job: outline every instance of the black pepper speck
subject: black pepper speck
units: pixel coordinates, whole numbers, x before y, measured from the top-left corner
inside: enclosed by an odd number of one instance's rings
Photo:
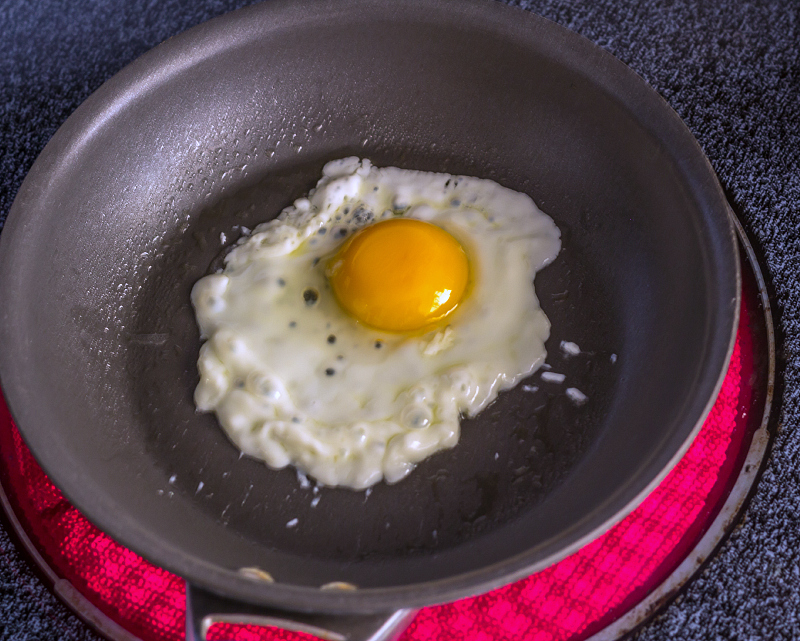
[[[332,334],[327,337],[327,342],[330,344],[334,344],[336,341],[336,336]]]
[[[325,370],[325,374],[328,376],[332,376],[335,374],[335,370],[332,368],[328,368]]]
[[[298,324],[294,321],[292,321],[289,323],[289,327],[292,328],[296,327],[297,325]]]
[[[376,349],[380,349],[382,346],[382,342],[380,341],[376,341],[375,343],[375,347]]]
[[[373,212],[363,206],[359,206],[353,213],[353,221],[356,225],[361,226],[365,225],[374,220],[375,216]]]
[[[277,279],[277,283],[280,287],[284,287],[286,284],[285,280],[283,278],[279,278]]]
[[[312,288],[307,288],[303,293],[303,297],[305,302],[307,306],[312,306],[317,303],[319,298],[319,294],[316,289]]]

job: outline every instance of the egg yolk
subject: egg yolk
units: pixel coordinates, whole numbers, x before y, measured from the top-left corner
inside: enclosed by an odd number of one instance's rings
[[[327,267],[327,274],[336,297],[343,308],[358,320],[377,329],[394,332],[407,332],[422,329],[436,324],[452,312],[462,300],[469,281],[469,266],[467,256],[459,242],[445,230],[433,224],[411,218],[397,218],[376,223],[360,230],[344,243]]]

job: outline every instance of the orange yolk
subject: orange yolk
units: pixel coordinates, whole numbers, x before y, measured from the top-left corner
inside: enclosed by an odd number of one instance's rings
[[[408,218],[397,218],[376,223],[360,230],[344,243],[327,267],[327,273],[335,295],[342,307],[358,320],[377,329],[394,332],[409,332],[435,325],[455,309],[463,297],[469,281],[469,266],[466,254],[457,240],[442,228],[427,222]]]

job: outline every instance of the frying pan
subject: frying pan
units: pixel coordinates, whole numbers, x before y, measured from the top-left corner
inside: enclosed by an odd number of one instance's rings
[[[68,119],[43,151],[19,191],[0,241],[0,375],[4,393],[24,439],[52,479],[86,516],[118,541],[187,580],[198,603],[219,597],[267,611],[357,619],[477,594],[539,570],[588,542],[629,512],[666,474],[689,445],[717,395],[734,342],[740,286],[735,235],[716,176],[690,133],[667,104],[630,69],[581,37],[534,15],[488,2],[347,0],[334,2],[269,2],[225,15],[163,43],[109,80]],[[475,419],[463,421],[459,446],[433,456],[397,485],[378,484],[370,493],[305,486],[291,469],[276,471],[238,454],[210,415],[196,413],[192,401],[199,341],[188,292],[245,228],[270,218],[314,185],[326,160],[357,154],[381,165],[481,176],[529,194],[562,230],[563,252],[536,278],[536,291],[552,323],[548,363],[567,378],[564,386],[545,382],[537,376],[501,396]],[[566,385],[580,389],[590,400],[578,406],[564,395]],[[558,349],[561,341],[576,342],[583,352],[570,360]],[[358,586],[353,590],[320,588],[332,583]]]

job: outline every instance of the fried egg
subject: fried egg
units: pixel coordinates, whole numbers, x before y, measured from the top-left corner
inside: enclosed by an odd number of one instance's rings
[[[291,465],[325,485],[364,489],[384,479],[391,484],[403,479],[423,459],[458,442],[460,416],[475,416],[503,391],[534,372],[543,363],[550,326],[532,287],[535,273],[554,259],[560,248],[560,230],[527,196],[485,179],[374,166],[367,160],[347,158],[328,163],[315,189],[243,239],[227,254],[223,271],[199,279],[191,297],[202,336],[195,401],[200,411],[214,411],[229,438],[245,453],[276,469]]]

